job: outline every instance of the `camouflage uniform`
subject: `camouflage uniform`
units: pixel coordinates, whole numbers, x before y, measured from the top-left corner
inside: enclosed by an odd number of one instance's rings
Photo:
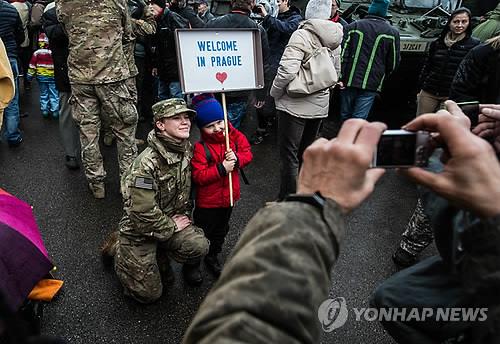
[[[428,215],[424,212],[423,201],[419,197],[416,207],[404,232],[402,235],[402,239],[400,242],[400,248],[408,253],[412,256],[417,256],[428,246],[432,243],[434,238],[431,224]]]
[[[332,200],[326,200],[322,213],[312,206],[304,203],[292,202],[279,203],[262,209],[250,220],[234,250],[232,257],[226,264],[221,276],[199,309],[184,337],[184,343],[319,343],[321,330],[317,315],[318,306],[328,297],[328,291],[331,285],[330,273],[339,253],[339,246],[345,230],[345,224],[339,208]]]
[[[133,40],[132,25],[126,2],[122,0],[83,1],[79,0],[56,0],[56,9],[58,18],[63,24],[68,34],[70,51],[68,59],[69,76],[72,87],[72,114],[80,130],[80,137],[82,149],[82,159],[85,169],[85,173],[90,185],[102,185],[106,175],[98,143],[101,118],[106,117],[117,140],[120,173],[124,173],[137,155],[137,148],[135,142],[135,134],[138,114],[125,81],[132,75],[124,52],[123,45]]]
[[[131,22],[133,35],[133,40],[126,42],[124,42],[123,47],[130,73],[130,77],[125,82],[130,95],[137,112],[137,106],[138,96],[136,84],[136,77],[138,74],[138,70],[136,66],[134,57],[135,39],[136,37],[141,36],[152,35],[156,33],[156,23],[153,14],[150,14],[143,19],[137,19],[131,18]],[[106,116],[103,116],[102,120],[103,122],[103,127],[104,137],[108,136],[108,142],[112,142],[113,134]]]
[[[192,225],[181,231],[175,232],[177,227],[172,217],[177,214],[191,215],[192,205],[190,199],[192,145],[186,140],[184,153],[169,151],[161,138],[152,130],[148,136],[148,146],[135,160],[121,180],[121,188],[124,199],[124,215],[120,223],[119,243],[115,257],[115,270],[124,288],[125,294],[143,303],[153,302],[161,296],[163,287],[160,273],[165,267],[158,263],[157,256],[167,255],[181,263],[198,260],[207,253],[209,244],[201,229]],[[160,113],[162,117],[171,117],[178,113],[189,111],[184,102],[171,106],[172,101],[163,101],[152,106],[156,121]]]

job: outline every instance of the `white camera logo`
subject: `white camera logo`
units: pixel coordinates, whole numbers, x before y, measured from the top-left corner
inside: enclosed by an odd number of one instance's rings
[[[347,320],[348,316],[348,311],[345,298],[341,297],[331,299],[327,299],[322,303],[318,309],[318,318],[322,325],[322,329],[326,332],[331,332],[334,330],[343,326]]]

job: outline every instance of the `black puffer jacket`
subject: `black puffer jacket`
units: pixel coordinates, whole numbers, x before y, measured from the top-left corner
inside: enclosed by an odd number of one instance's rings
[[[14,59],[18,56],[17,52],[18,46],[25,40],[24,31],[21,19],[15,7],[10,4],[6,1],[0,0],[0,36],[5,46],[7,54],[9,58]]]
[[[171,4],[169,8],[170,10],[175,12],[180,15],[184,18],[188,20],[191,28],[203,28],[205,24],[205,23],[202,19],[198,17],[194,10],[194,9],[189,6],[186,6],[182,8],[175,4]]]
[[[153,60],[153,64],[158,68],[159,77],[164,83],[179,82],[179,71],[177,59],[177,52],[175,38],[175,30],[180,29],[189,28],[189,21],[177,13],[166,8],[158,23],[157,30],[154,40],[154,44],[156,48]]]
[[[460,65],[451,86],[450,95],[450,99],[458,102],[473,101],[477,101],[488,104],[496,104],[500,103],[500,50],[496,50],[489,44],[482,44],[475,47],[469,52]]]
[[[447,97],[450,91],[450,87],[460,63],[471,49],[480,43],[480,41],[472,37],[472,28],[471,24],[467,29],[465,37],[448,48],[443,41],[450,30],[448,22],[440,37],[436,40],[432,42],[430,46],[429,55],[420,75],[420,88],[434,95],[438,96]],[[449,19],[453,18],[455,11]]]
[[[63,25],[58,21],[55,7],[43,13],[42,20],[41,20],[43,29],[49,39],[54,65],[54,73],[56,88],[61,92],[71,92],[71,88],[68,73],[67,59],[69,54],[69,47],[68,49],[69,42],[63,28]]]
[[[292,6],[288,11],[278,14],[277,18],[267,15],[262,22],[262,26],[266,29],[268,36],[270,51],[270,62],[271,73],[275,75],[285,48],[293,32],[298,28],[299,24],[303,19],[298,8]]]

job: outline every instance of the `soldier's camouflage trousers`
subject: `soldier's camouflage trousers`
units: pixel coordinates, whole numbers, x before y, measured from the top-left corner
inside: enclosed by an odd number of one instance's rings
[[[136,84],[136,77],[131,77],[125,80],[125,84],[135,107],[137,113],[137,108],[138,94]],[[112,129],[111,129],[109,121],[107,117],[103,115],[102,120],[102,129],[104,136],[108,135],[112,138],[113,133]]]
[[[160,266],[158,257],[166,253],[166,255],[180,263],[187,263],[199,260],[203,256],[207,254],[209,246],[209,242],[204,235],[202,229],[195,226],[189,226],[188,228],[176,233],[168,240],[164,242],[142,238],[133,238],[124,235],[120,235],[119,244],[115,260],[115,270],[120,281],[124,289],[124,293],[129,296],[142,303],[149,303],[155,301],[162,295],[163,289],[160,271],[165,271],[164,267]]]
[[[125,81],[99,85],[73,84],[71,101],[73,117],[80,130],[80,134],[82,161],[85,168],[85,174],[89,183],[98,183],[104,181],[106,174],[104,169],[102,156],[99,147],[99,135],[102,118],[107,120],[113,133],[117,139],[117,145],[120,174],[123,174],[137,156],[137,147],[135,141],[135,136],[138,116],[136,108],[131,97]]]
[[[432,227],[428,216],[424,212],[422,199],[418,198],[416,207],[404,232],[402,235],[403,237],[400,243],[400,247],[407,252],[414,256],[419,254],[428,246],[432,243],[434,237]]]

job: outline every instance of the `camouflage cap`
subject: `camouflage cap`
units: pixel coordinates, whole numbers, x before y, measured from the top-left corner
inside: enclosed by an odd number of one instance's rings
[[[163,100],[153,105],[152,109],[154,122],[164,118],[172,117],[178,114],[187,113],[192,119],[196,115],[195,111],[187,107],[186,103],[183,99],[177,98],[172,98],[167,100]]]

